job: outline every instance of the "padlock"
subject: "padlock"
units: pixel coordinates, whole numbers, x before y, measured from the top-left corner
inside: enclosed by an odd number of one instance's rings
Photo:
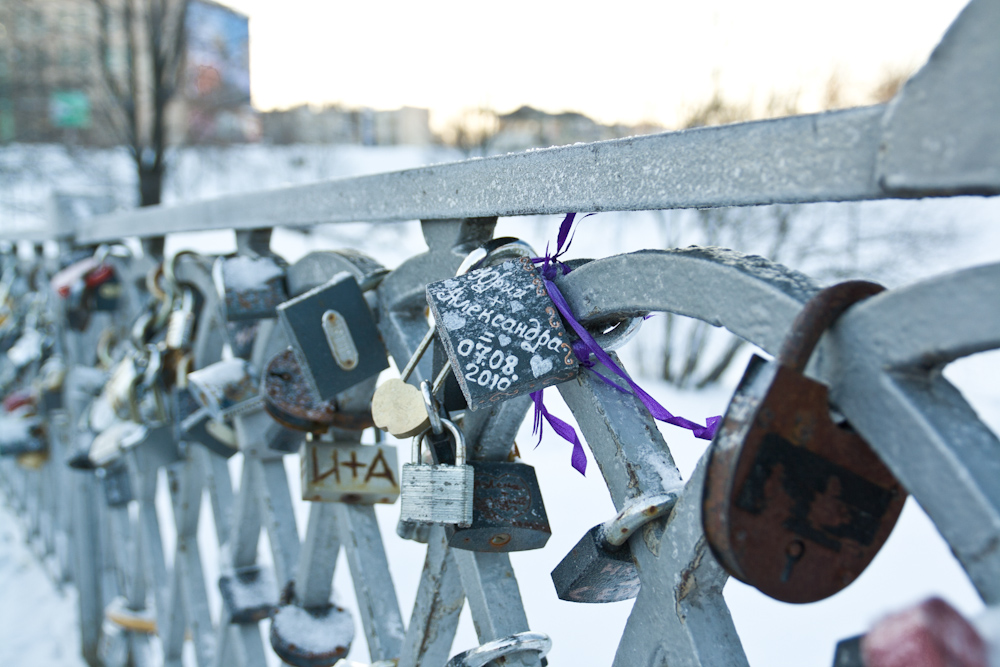
[[[232,321],[226,322],[226,329],[228,334],[228,338],[234,357],[249,359],[251,358],[258,331],[260,328],[260,320],[244,320],[240,321]]]
[[[385,444],[366,445],[329,442],[313,437],[303,443],[300,455],[302,500],[311,501],[339,502],[354,504],[393,504],[400,495],[400,487],[397,481],[397,462],[396,447]]]
[[[141,418],[138,412],[138,406],[135,398],[136,388],[140,378],[140,374],[137,368],[134,354],[129,353],[112,369],[108,381],[101,394],[91,409],[91,427],[96,431],[102,431],[108,424],[101,418],[94,424],[98,412],[103,419],[105,411],[105,406],[109,408],[118,419],[138,422]]]
[[[19,412],[14,414],[0,414],[0,456],[13,457],[31,453],[37,453],[44,452],[47,448],[45,437],[44,423],[41,417],[33,414],[23,414]]]
[[[403,464],[401,475],[401,521],[421,521],[462,526],[471,526],[473,515],[474,472],[472,467],[465,464],[466,452],[464,436],[459,428],[450,420],[441,420],[455,441],[455,465],[440,464],[432,465],[422,463],[422,444],[427,432],[414,439],[412,449],[412,463]]]
[[[232,428],[224,422],[212,419],[208,409],[201,406],[188,389],[175,387],[172,391],[172,409],[174,429],[174,436],[177,441],[197,442],[216,455],[228,458],[238,451],[236,436]]]
[[[445,667],[485,667],[489,665],[514,664],[518,663],[505,659],[521,653],[536,653],[542,666],[546,667],[548,663],[545,657],[551,649],[552,641],[548,635],[536,632],[521,632],[484,643],[479,646],[462,652],[456,655],[449,660]]]
[[[137,421],[146,425],[161,426],[169,423],[169,396],[166,389],[165,361],[163,352],[158,345],[147,344],[140,354],[136,356],[136,366],[141,374],[137,382],[133,386],[132,398],[135,410],[139,417]]]
[[[427,430],[430,426],[430,419],[420,390],[407,382],[423,355],[434,340],[435,330],[432,326],[418,345],[412,356],[400,373],[400,377],[387,380],[377,388],[372,400],[372,415],[375,426],[390,433],[395,437],[402,438],[415,436]]]
[[[50,285],[53,291],[63,298],[68,298],[74,289],[82,290],[85,286],[85,277],[103,265],[92,253],[88,253],[76,261],[72,262],[54,274],[50,280]]]
[[[347,656],[355,635],[354,621],[349,611],[335,605],[313,608],[303,608],[293,604],[280,605],[271,619],[270,642],[276,654],[283,662],[294,667],[330,667]]]
[[[102,467],[108,466],[120,460],[121,452],[127,447],[135,446],[144,440],[147,435],[146,427],[131,421],[117,421],[94,437],[89,449],[88,455],[91,466]]]
[[[288,300],[288,295],[285,279],[286,264],[279,256],[267,254],[257,256],[239,255],[218,258],[213,267],[213,279],[228,321],[252,320],[276,317],[276,306]]]
[[[86,290],[85,302],[89,308],[96,311],[109,312],[118,310],[123,289],[116,271],[110,264],[102,263],[85,275],[83,279]]]
[[[272,569],[256,565],[249,565],[221,575],[219,579],[219,587],[223,604],[229,615],[231,622],[239,624],[256,623],[271,616],[278,605],[278,589]]]
[[[711,446],[703,497],[703,521],[706,538],[720,564],[733,576],[776,599],[793,603],[813,602],[834,595],[856,579],[879,551],[896,523],[907,493],[861,436],[846,423],[833,422],[827,387],[801,375],[821,335],[854,303],[883,290],[882,286],[862,281],[850,281],[822,290],[802,308],[774,363],[754,357],[736,391]]]
[[[388,356],[376,325],[374,317],[354,276],[346,271],[334,276],[329,282],[279,305],[277,311],[309,387],[320,400],[329,400],[338,394],[378,374],[388,367]]]
[[[559,315],[544,285],[541,275],[530,258],[521,257],[495,266],[487,266],[450,279],[428,284],[426,288],[427,301],[434,316],[436,327],[469,409],[473,411],[571,379],[578,373],[578,363]]]
[[[363,293],[375,289],[390,271],[371,257],[352,249],[312,251],[288,267],[286,275],[289,296],[297,296],[329,282],[330,277],[342,271],[353,273]]]
[[[170,350],[189,350],[191,345],[196,321],[195,316],[195,295],[193,289],[184,287],[182,291],[181,304],[179,308],[172,310],[169,316],[164,341],[165,346]]]
[[[635,499],[613,519],[590,529],[550,574],[559,598],[571,602],[594,603],[616,602],[637,597],[640,587],[638,573],[628,542],[630,537],[649,522],[670,513],[677,500],[676,492]]]
[[[73,262],[54,274],[50,282],[51,287],[63,300],[63,308],[67,323],[73,331],[82,331],[86,329],[90,320],[91,310],[88,301],[92,300],[88,292],[84,277],[102,264],[91,254]]]
[[[105,497],[108,506],[114,508],[126,506],[133,498],[129,473],[126,465],[118,463],[100,470]]]
[[[20,371],[31,363],[42,358],[46,343],[44,335],[33,327],[26,327],[13,345],[7,351],[6,356],[16,371]]]
[[[198,402],[209,411],[213,419],[222,421],[238,413],[254,410],[262,405],[262,400],[259,395],[259,383],[256,371],[249,361],[239,358],[232,358],[219,361],[187,374],[187,381],[189,389]]]
[[[473,518],[470,527],[445,526],[449,544],[453,548],[482,552],[511,552],[543,548],[552,534],[537,478],[533,467],[522,463],[498,461],[471,461],[467,464],[474,469]]]
[[[348,412],[338,409],[336,399],[318,401],[304,379],[299,362],[292,350],[288,349],[272,358],[268,363],[263,374],[263,388],[264,408],[276,421],[288,428],[311,433],[324,433],[331,427],[347,430],[362,430],[373,425],[371,411]]]

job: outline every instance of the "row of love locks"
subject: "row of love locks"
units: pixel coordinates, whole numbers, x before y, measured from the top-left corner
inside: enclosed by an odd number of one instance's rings
[[[215,257],[185,252],[163,260],[154,250],[135,256],[124,246],[104,246],[61,257],[58,268],[5,255],[0,290],[0,385],[4,398],[0,447],[7,484],[12,466],[49,472],[41,484],[71,500],[47,532],[67,537],[59,554],[61,578],[73,577],[79,590],[84,654],[93,665],[179,665],[188,639],[197,665],[265,665],[267,657],[259,623],[270,619],[268,644],[282,662],[299,667],[330,666],[347,657],[357,632],[352,614],[333,600],[333,573],[341,547],[346,553],[368,651],[374,665],[545,665],[551,639],[529,628],[507,553],[543,548],[552,532],[534,468],[520,461],[514,437],[532,403],[541,412],[540,390],[557,385],[580,422],[620,512],[587,532],[551,573],[556,595],[567,602],[599,603],[668,593],[678,611],[689,596],[680,624],[665,623],[663,650],[685,656],[680,664],[711,664],[713,651],[729,664],[746,664],[720,592],[727,573],[782,601],[801,603],[827,598],[854,582],[885,543],[908,495],[902,484],[832,404],[826,387],[803,375],[821,336],[853,305],[883,290],[873,283],[851,282],[808,293],[774,362],[753,359],[723,418],[691,429],[715,438],[691,480],[683,485],[647,407],[667,412],[629,380],[609,352],[633,335],[645,313],[632,313],[586,331],[553,283],[560,276],[522,240],[492,237],[495,219],[424,222],[428,250],[390,272],[370,257],[350,250],[312,252],[291,265],[270,250],[270,230],[240,232],[236,255]],[[427,544],[427,558],[410,623],[402,617],[373,505],[400,500],[399,537]],[[208,495],[219,553],[221,612],[212,612],[198,537],[199,514]],[[298,453],[302,500],[312,503],[304,536],[299,534],[283,458]],[[669,537],[680,560],[669,565],[695,583],[666,582],[647,546]],[[464,601],[468,602],[481,644],[453,655],[452,642]],[[156,504],[159,480],[164,474],[173,517],[174,552],[168,559]],[[695,250],[675,257],[713,261],[729,270],[744,259]],[[632,467],[627,484],[606,451],[611,443]],[[413,440],[405,462],[383,433]],[[267,533],[272,563],[257,562],[261,530]],[[377,383],[392,357],[400,377]],[[768,276],[782,271],[803,286],[806,278],[770,264]],[[714,637],[697,629],[710,615]],[[608,419],[603,434],[594,430],[593,419]],[[235,493],[229,472],[240,470]]]

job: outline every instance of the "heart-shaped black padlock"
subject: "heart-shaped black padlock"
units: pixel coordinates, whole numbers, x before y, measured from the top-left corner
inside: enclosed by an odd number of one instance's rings
[[[862,437],[844,423],[835,423],[831,417],[827,386],[806,378],[802,373],[823,332],[851,305],[885,289],[865,281],[850,281],[822,290],[804,306],[774,363],[755,356],[736,391],[713,442],[704,488],[703,521],[706,537],[721,565],[732,575],[775,599],[795,603],[813,602],[834,595],[856,579],[876,555],[895,526],[907,493]]]

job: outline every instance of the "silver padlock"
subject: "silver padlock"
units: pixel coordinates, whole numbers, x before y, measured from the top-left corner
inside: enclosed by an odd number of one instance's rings
[[[466,449],[464,437],[461,431],[452,421],[441,419],[442,423],[455,439],[456,449],[456,465],[439,464],[435,465],[422,463],[422,444],[427,432],[413,439],[412,463],[402,465],[401,480],[401,520],[406,521],[419,521],[444,524],[452,524],[465,527],[471,525],[473,516],[474,471],[471,466],[466,465]]]
[[[190,348],[195,326],[195,318],[194,311],[195,303],[193,290],[189,288],[184,288],[180,308],[172,311],[169,317],[164,342],[167,348],[173,350],[185,350]]]
[[[548,665],[545,657],[551,648],[552,642],[548,635],[535,632],[522,632],[485,643],[479,646],[456,655],[447,663],[446,667],[483,667],[493,664],[508,664],[506,658],[522,653],[536,653],[542,665]]]
[[[650,496],[644,496],[631,502],[614,519],[591,528],[550,574],[559,598],[566,601],[586,603],[602,603],[622,601],[636,597],[640,589],[640,580],[628,541],[638,531],[651,521],[667,515],[671,512],[678,498],[677,493],[672,492]]]
[[[259,384],[258,375],[252,364],[244,359],[234,358],[219,361],[187,374],[188,385],[192,394],[201,405],[207,409],[215,420],[222,421],[236,414],[250,411],[263,406],[263,402],[259,394]]]

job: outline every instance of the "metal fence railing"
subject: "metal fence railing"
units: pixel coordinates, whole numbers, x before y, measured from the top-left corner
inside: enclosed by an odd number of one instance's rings
[[[348,613],[330,601],[338,553],[346,553],[362,632],[374,665],[543,665],[550,640],[530,627],[508,552],[453,548],[454,526],[401,522],[398,537],[427,544],[413,611],[401,609],[374,506],[375,496],[299,501],[284,460],[297,452],[302,460],[302,498],[339,485],[346,461],[376,469],[376,450],[396,483],[391,442],[369,438],[375,377],[337,391],[326,403],[306,393],[270,395],[272,376],[294,384],[315,347],[282,357],[297,373],[275,367],[284,351],[302,343],[269,312],[253,314],[267,298],[267,267],[279,267],[287,300],[310,293],[345,272],[356,280],[389,356],[400,369],[414,356],[427,330],[426,285],[453,278],[469,256],[522,252],[492,241],[497,217],[583,211],[625,211],[1000,193],[1000,85],[1000,1],[972,0],[926,64],[888,105],[542,150],[74,220],[56,216],[48,229],[0,232],[4,240],[58,241],[59,262],[6,255],[0,290],[0,381],[10,433],[0,468],[3,491],[56,580],[73,582],[78,594],[83,655],[91,665],[264,665],[276,655],[291,665],[329,665],[345,656],[356,631]],[[939,371],[955,359],[1000,347],[999,264],[971,268],[872,296],[849,310],[826,335],[808,372],[829,386],[830,401],[929,515],[986,604],[1000,605],[1000,441]],[[614,665],[740,665],[748,664],[721,591],[728,575],[707,542],[703,520],[710,453],[683,479],[646,403],[596,373],[613,374],[600,360],[557,388],[572,412],[618,511],[668,496],[670,506],[629,537],[625,562],[634,579],[616,575],[590,583],[603,596],[632,586],[636,600],[618,645]],[[763,259],[720,249],[642,251],[593,260],[553,279],[571,312],[611,350],[650,312],[666,312],[710,322],[775,355],[818,287],[810,278]],[[287,267],[269,251],[271,229],[335,222],[378,222],[420,219],[427,248],[390,272],[358,252],[315,252]],[[510,466],[514,436],[533,402],[523,394],[484,410],[429,410],[459,421],[471,461]],[[237,258],[259,263],[250,275],[224,274],[224,260],[194,253],[159,257],[167,234],[220,229],[237,230]],[[462,609],[467,604],[481,645],[460,656],[452,645]],[[409,382],[433,381],[447,363],[443,347],[419,360]],[[204,501],[215,525],[209,540],[220,580],[206,582],[206,537],[198,531]],[[325,425],[306,435],[289,427],[289,416]],[[447,438],[428,436],[437,458],[448,458]],[[741,406],[734,400],[721,430],[733,427]],[[146,252],[133,254],[120,241],[142,239]],[[258,558],[262,531],[270,550],[270,563]],[[311,506],[304,526],[295,521],[301,501]],[[264,388],[247,393],[232,378],[253,381]],[[353,355],[368,355],[370,340],[356,340]],[[603,545],[594,557],[603,568],[611,550]],[[333,469],[316,458],[337,455]]]

